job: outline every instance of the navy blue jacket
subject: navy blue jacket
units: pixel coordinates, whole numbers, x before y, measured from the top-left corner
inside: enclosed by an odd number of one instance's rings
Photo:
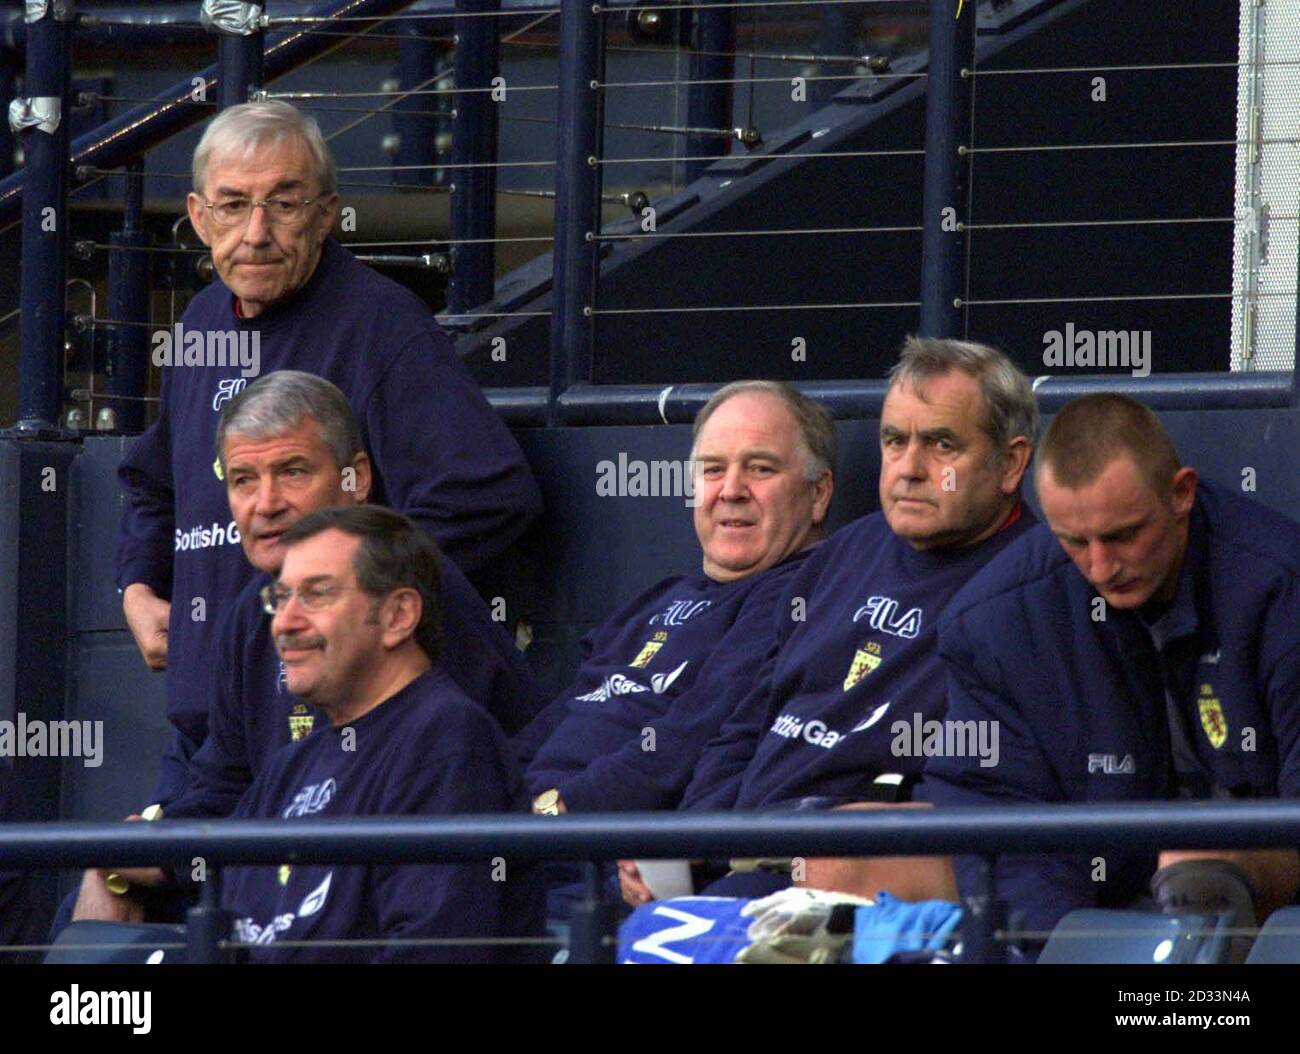
[[[999,723],[999,764],[983,767],[976,758],[932,757],[926,770],[925,796],[940,805],[1140,801],[1192,795],[1188,779],[1204,784],[1196,796],[1291,797],[1300,794],[1300,525],[1225,488],[1202,482],[1190,516],[1188,544],[1170,617],[1181,627],[1159,652],[1140,614],[1111,608],[1097,621],[1097,595],[1046,527],[1031,532],[994,562],[953,600],[940,624],[940,651],[948,672],[950,720]],[[1070,909],[1123,906],[1142,893],[1154,866],[1154,856],[1130,856],[1101,845],[1076,854],[1002,857],[997,870],[997,890],[1033,929],[1049,929]],[[1181,778],[1175,765],[1164,685],[1168,684],[1195,761]],[[970,862],[958,859],[958,883],[969,889]],[[1092,881],[1097,856],[1105,860],[1105,881]]]
[[[524,779],[531,795],[555,786],[570,811],[650,810],[675,807],[703,748],[748,689],[772,641],[774,608],[809,549],[764,572],[724,584],[702,575],[670,578],[650,588],[582,640],[583,658],[577,677],[515,742],[520,754],[531,757]]]
[[[375,469],[372,501],[391,506],[424,526],[451,558],[470,574],[509,544],[540,510],[540,495],[518,445],[482,395],[427,308],[407,290],[361,264],[333,239],[327,239],[317,270],[298,294],[249,321],[234,316],[232,292],[218,280],[194,297],[180,320],[185,330],[260,334],[260,372],[292,368],[315,373],[338,385],[350,402]],[[204,738],[206,722],[202,681],[211,674],[216,628],[225,610],[255,574],[241,550],[223,484],[214,468],[214,437],[221,406],[249,382],[237,364],[230,367],[175,366],[163,369],[159,419],[132,445],[118,471],[125,501],[118,542],[117,581],[120,588],[141,581],[172,601],[167,664],[168,718],[196,744]]]
[[[189,764],[189,789],[173,801],[161,803],[168,818],[228,816],[271,753],[311,733],[318,719],[317,710],[288,692],[270,630],[271,618],[262,611],[259,590],[274,579],[260,573],[236,600],[218,632],[218,662],[209,680],[211,695],[207,737]],[[454,563],[441,558],[440,606],[443,645],[438,664],[465,695],[484,708],[508,732],[516,731],[535,716],[545,701],[522,654]]]
[[[461,864],[288,865],[226,869],[222,901],[234,916],[234,939],[256,945],[251,954],[254,962],[490,962],[519,957],[517,948],[502,951],[483,945],[284,948],[278,941],[396,939],[480,939],[539,936],[541,918],[540,888],[523,865],[501,860]],[[337,728],[323,720],[308,738],[281,749],[268,762],[237,807],[234,818],[287,819],[506,813],[522,808],[521,784],[505,740],[495,722],[435,667],[353,723]]]
[[[920,776],[924,760],[916,750],[898,752],[895,725],[941,718],[945,707],[943,673],[936,652],[937,618],[951,597],[978,570],[1035,521],[1023,505],[1010,523],[980,545],[918,552],[892,532],[882,513],[871,514],[843,527],[804,560],[774,612],[776,638],[752,690],[705,749],[682,806],[694,809],[793,807],[808,798],[821,803],[907,798],[906,785]]]

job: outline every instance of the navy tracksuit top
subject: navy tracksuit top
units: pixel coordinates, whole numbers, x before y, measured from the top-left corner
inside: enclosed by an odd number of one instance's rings
[[[792,577],[811,550],[802,550],[769,570],[723,584],[701,575],[668,578],[642,594],[588,635],[582,642],[583,658],[576,678],[516,740],[516,747],[527,765],[525,781],[532,796],[552,787],[559,789],[567,809],[578,811],[654,810],[674,807],[691,776],[703,748],[750,687],[772,642],[775,609]]]
[[[1000,763],[989,768],[972,758],[934,757],[926,767],[926,796],[940,805],[1054,802],[1114,802],[1186,797],[1293,797],[1300,793],[1300,525],[1228,489],[1202,481],[1190,516],[1187,548],[1159,651],[1140,613],[1098,606],[1099,597],[1045,526],[1008,549],[954,599],[940,624],[940,651],[948,672],[951,719],[999,723]],[[1107,846],[1088,847],[1075,854],[1002,857],[997,872],[997,890],[1031,929],[1048,929],[1075,907],[1123,907],[1143,892],[1155,858],[1121,854]],[[969,885],[969,862],[958,859],[959,884]],[[1094,881],[1099,856],[1105,861],[1105,881]],[[1179,738],[1187,746],[1181,764],[1175,747]],[[1179,727],[1170,723],[1170,699]]]
[[[894,800],[900,785],[919,777],[924,761],[920,746],[900,739],[899,728],[942,718],[945,707],[943,675],[936,652],[937,617],[952,596],[977,571],[1036,521],[1023,504],[1004,528],[976,546],[918,551],[892,532],[882,513],[871,514],[845,526],[808,556],[789,584],[786,598],[775,608],[776,638],[754,688],[707,747],[682,803],[689,809],[792,807],[804,801]]]
[[[233,939],[255,945],[250,956],[253,962],[490,962],[521,957],[520,949],[477,945],[286,948],[279,941],[371,939],[375,938],[468,940],[539,935],[542,915],[540,888],[528,866],[501,858],[491,861],[457,864],[290,865],[228,868],[224,873],[222,904],[233,913]],[[488,814],[515,811],[523,806],[519,777],[497,723],[458,690],[443,671],[434,668],[352,723],[337,728],[323,720],[307,739],[285,747],[272,756],[238,805],[234,818],[313,820],[344,817]]]
[[[289,742],[307,737],[322,720],[314,708],[291,694],[284,685],[283,669],[270,634],[271,617],[262,610],[258,591],[273,578],[260,572],[235,602],[218,632],[218,664],[206,687],[210,690],[208,735],[189,764],[189,788],[175,800],[163,803],[168,818],[228,816],[269,756]],[[508,732],[516,731],[534,717],[544,701],[522,654],[454,563],[441,558],[439,599],[443,648],[437,664],[467,697],[484,708]]]
[[[404,288],[361,264],[334,239],[327,239],[316,271],[297,294],[250,320],[234,315],[232,292],[218,279],[193,298],[179,322],[185,331],[235,333],[260,339],[260,373],[290,368],[318,374],[340,387],[350,402],[375,469],[371,500],[406,514],[427,529],[447,554],[470,574],[506,546],[541,509],[540,494],[515,440],[480,392],[427,307]],[[130,448],[118,470],[125,497],[116,558],[118,587],[141,581],[172,601],[166,673],[169,721],[197,744],[207,732],[202,682],[214,667],[217,624],[255,572],[241,551],[224,484],[215,471],[214,437],[220,408],[249,382],[238,363],[231,366],[171,366],[163,369],[159,418]]]

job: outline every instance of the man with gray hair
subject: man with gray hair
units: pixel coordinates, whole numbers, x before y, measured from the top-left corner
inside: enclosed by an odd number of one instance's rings
[[[284,536],[302,519],[319,511],[367,504],[374,474],[348,400],[336,386],[315,375],[284,369],[259,379],[222,407],[214,450],[225,479],[230,513],[254,576],[223,616],[216,630],[211,671],[203,688],[208,731],[173,794],[160,803],[164,819],[226,818],[230,813],[276,751],[307,736],[322,724],[318,710],[290,691],[286,666],[278,654],[260,592],[273,585],[284,561]],[[525,725],[544,703],[522,654],[454,563],[437,552],[441,648],[434,662],[449,683],[493,717],[507,736]],[[141,892],[164,880],[159,870],[117,871],[113,891],[96,874],[84,885],[80,917],[124,921],[139,907],[158,920],[174,915],[178,902],[165,891]],[[319,650],[325,642],[305,634],[301,650]],[[55,930],[67,919],[56,917]]]
[[[297,371],[278,371],[256,381],[224,407],[219,420],[215,450],[226,477],[230,512],[238,528],[245,556],[257,572],[218,627],[214,676],[210,676],[209,735],[191,762],[187,793],[165,807],[166,817],[218,817],[227,815],[270,754],[314,729],[316,713],[286,690],[284,665],[277,656],[258,592],[279,573],[284,553],[282,537],[300,519],[322,509],[368,503],[374,471],[361,443],[358,425],[342,392],[325,379]],[[543,702],[524,657],[454,562],[438,552],[443,645],[437,661],[454,684],[496,719],[507,735],[525,726]]]
[[[214,628],[253,573],[239,551],[240,537],[227,509],[222,466],[211,457],[218,413],[257,373],[296,368],[328,378],[343,391],[357,418],[363,447],[370,453],[372,498],[404,513],[427,530],[451,559],[471,576],[505,548],[540,510],[540,495],[516,442],[485,400],[426,306],[405,289],[360,264],[329,235],[339,209],[334,165],[315,122],[284,102],[268,101],[228,107],[210,123],[194,154],[194,189],[187,202],[191,223],[211,252],[218,279],[192,300],[173,333],[155,334],[155,361],[164,364],[158,420],[133,444],[119,471],[125,498],[117,558],[117,579],[128,624],[149,667],[167,672],[168,716],[179,735],[157,791],[165,798],[206,730],[203,684],[208,678]]]
[[[803,562],[777,606],[775,638],[753,689],[704,752],[682,802],[686,809],[827,808],[858,803],[908,803],[930,749],[944,749],[945,684],[936,646],[936,620],[951,596],[981,567],[1035,521],[1019,496],[1038,423],[1029,382],[1000,351],[971,342],[911,338],[904,344],[881,411],[881,510],[844,527]],[[790,883],[789,868],[736,874],[710,887],[709,893],[758,896]],[[621,867],[625,898],[640,904],[651,895],[629,864]],[[820,889],[834,887],[825,875],[800,876]],[[975,743],[978,749],[996,750],[996,743]]]
[[[774,605],[803,559],[820,540],[833,487],[834,427],[828,411],[787,385],[769,381],[741,381],[720,389],[697,414],[691,458],[694,474],[694,523],[703,556],[700,572],[671,577],[650,588],[593,631],[583,642],[585,657],[574,680],[516,740],[536,812],[643,810],[675,807],[703,747],[748,688],[774,633]]]

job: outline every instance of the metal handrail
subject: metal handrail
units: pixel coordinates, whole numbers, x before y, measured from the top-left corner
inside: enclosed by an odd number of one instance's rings
[[[94,865],[137,866],[201,855],[208,864],[348,863],[473,861],[504,855],[524,860],[762,856],[975,855],[1073,850],[1094,844],[1127,850],[1265,848],[1300,845],[1300,801],[1255,801],[1074,804],[908,810],[748,813],[651,813],[573,814],[541,818],[521,814],[447,817],[375,817],[286,821],[244,820],[113,823],[56,822],[0,825],[0,869],[90,866]]]
[[[1133,396],[1156,411],[1180,411],[1283,409],[1300,406],[1300,393],[1294,371],[1255,371],[1229,374],[1163,374],[1142,378],[1113,374],[1047,376],[1034,382],[1040,410],[1052,414],[1073,398],[1095,392],[1118,392]],[[574,384],[557,399],[555,421],[570,426],[672,424],[688,424],[723,382],[664,385]],[[826,407],[837,420],[879,416],[887,388],[886,380],[849,380],[799,381],[793,386]],[[512,427],[546,426],[550,392],[544,388],[485,388],[485,396]]]
[[[189,914],[189,961],[221,961],[229,921],[218,903],[221,868],[232,864],[329,863],[436,863],[503,858],[516,861],[570,860],[596,862],[630,858],[977,855],[976,888],[968,891],[963,936],[970,962],[997,961],[1005,956],[1004,911],[997,897],[993,864],[998,854],[1102,848],[1138,852],[1166,849],[1250,849],[1295,846],[1300,840],[1300,802],[1253,801],[1248,802],[1077,804],[907,810],[754,813],[572,814],[546,818],[521,815],[339,818],[310,821],[229,820],[212,822],[178,821],[126,824],[49,823],[0,825],[0,869],[111,865],[122,867],[203,859],[209,879],[201,885],[201,904]],[[588,867],[587,898],[575,912],[571,949],[575,961],[611,962],[616,917],[601,901],[598,871]]]

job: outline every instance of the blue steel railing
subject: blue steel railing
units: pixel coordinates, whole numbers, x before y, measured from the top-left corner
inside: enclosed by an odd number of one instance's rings
[[[612,425],[688,424],[722,383],[692,383],[673,385],[621,385],[576,383],[568,387],[554,400],[547,388],[533,387],[484,389],[489,400],[506,421],[516,427],[543,426],[549,422],[572,426]],[[1142,378],[1119,376],[1045,376],[1034,385],[1038,404],[1043,413],[1054,413],[1070,400],[1091,392],[1116,392],[1131,395],[1155,411],[1281,409],[1300,406],[1300,392],[1295,371],[1255,371],[1226,374],[1172,373]],[[884,380],[797,381],[794,387],[823,404],[837,420],[879,416],[888,384]]]
[[[489,395],[513,425],[622,424],[685,420],[716,386],[688,385],[671,388],[592,385],[594,330],[599,278],[596,241],[601,203],[602,91],[606,18],[635,0],[404,0],[325,0],[312,6],[285,3],[275,7],[269,27],[283,32],[221,37],[218,62],[195,75],[222,106],[245,100],[253,90],[338,45],[339,37],[308,34],[301,26],[337,27],[356,35],[377,21],[414,7],[421,14],[451,14],[459,41],[454,60],[458,91],[453,148],[458,184],[450,200],[454,266],[447,309],[457,315],[492,298],[494,269],[496,110],[482,91],[499,68],[499,18],[473,17],[495,12],[527,15],[560,9],[559,108],[549,382],[547,388],[498,390]],[[22,133],[27,168],[0,181],[0,226],[23,210],[19,417],[14,434],[24,437],[58,436],[65,319],[61,301],[49,291],[65,287],[66,223],[48,232],[48,210],[63,218],[69,192],[96,181],[105,170],[131,164],[147,150],[212,113],[213,104],[193,99],[194,78],[186,78],[155,98],[68,144],[66,119],[53,134],[31,128]],[[960,336],[967,269],[966,236],[971,108],[969,68],[976,40],[977,3],[932,0],[923,199],[920,333],[935,336]],[[1111,377],[1050,378],[1038,391],[1047,409],[1088,390],[1129,390],[1157,409],[1300,407],[1300,387],[1293,372],[1173,376],[1135,380]],[[180,12],[196,19],[199,3],[162,5],[139,25],[57,23],[54,9],[35,24],[2,21],[7,43],[25,47],[28,95],[57,96],[70,114],[68,71],[73,33],[111,42],[167,39],[193,31],[176,23]],[[111,338],[109,370],[123,423],[139,427],[144,372],[138,367],[143,334],[119,325]],[[800,385],[842,417],[878,413],[882,384],[850,379]],[[705,66],[734,49],[734,20],[728,8],[695,9],[699,75],[724,71]],[[148,302],[127,287],[140,282],[140,266],[126,266],[124,250],[110,273],[110,298],[123,322],[143,326]],[[729,84],[694,84],[687,100],[691,127],[726,125]],[[128,206],[121,244],[132,244],[132,211],[138,212],[138,182],[127,179]]]
[[[962,930],[963,962],[1001,962],[1006,950],[1005,906],[998,897],[992,868],[999,854],[1091,850],[1154,852],[1164,849],[1259,849],[1300,845],[1300,802],[1233,802],[1010,806],[1001,808],[786,813],[569,814],[548,819],[521,815],[339,819],[308,821],[164,821],[151,824],[0,824],[0,870],[103,866],[134,867],[204,858],[207,874],[200,905],[191,916],[190,962],[220,962],[230,925],[219,906],[221,868],[229,865],[431,863],[482,861],[498,857],[521,862],[558,860],[590,862],[587,901],[578,908],[570,938],[571,962],[613,961],[615,914],[601,903],[595,863],[629,858],[826,857],[972,855],[980,859],[975,889],[966,890]]]

